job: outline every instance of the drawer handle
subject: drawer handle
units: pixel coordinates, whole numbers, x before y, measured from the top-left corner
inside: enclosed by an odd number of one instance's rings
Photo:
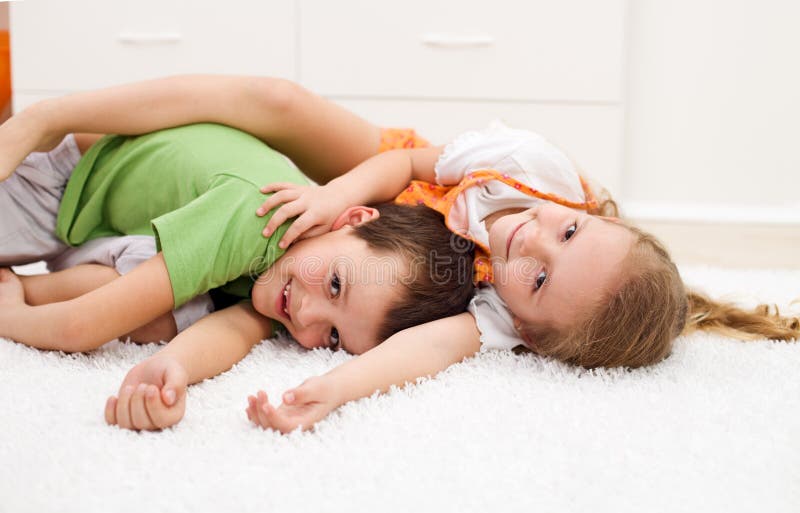
[[[420,36],[422,43],[428,46],[447,48],[458,48],[485,47],[493,45],[495,41],[493,37],[489,35],[459,36],[435,33],[430,33]]]
[[[178,43],[182,38],[182,34],[175,32],[153,33],[142,33],[124,32],[118,34],[118,41],[128,44],[165,44]]]

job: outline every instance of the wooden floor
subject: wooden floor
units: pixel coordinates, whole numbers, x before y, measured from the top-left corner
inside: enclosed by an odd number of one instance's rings
[[[721,224],[678,222],[644,221],[638,222],[634,220],[634,224],[655,235],[667,245],[675,262],[679,264],[704,264],[732,268],[800,269],[800,226],[786,225],[742,224]]]

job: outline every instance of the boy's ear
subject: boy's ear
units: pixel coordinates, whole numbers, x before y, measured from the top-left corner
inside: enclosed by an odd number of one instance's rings
[[[331,230],[337,230],[345,226],[356,226],[377,219],[380,215],[378,210],[374,208],[363,206],[355,206],[350,207],[337,217],[332,225]]]
[[[617,217],[599,216],[597,216],[597,217],[606,221],[612,222],[618,224],[622,223],[621,219]]]

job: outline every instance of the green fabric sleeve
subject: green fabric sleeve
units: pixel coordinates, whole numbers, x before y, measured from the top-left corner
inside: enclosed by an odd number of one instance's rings
[[[173,289],[175,308],[179,307],[190,299],[211,289],[228,284],[223,290],[240,297],[247,297],[255,279],[284,253],[277,244],[291,222],[285,223],[267,239],[261,233],[269,217],[258,217],[254,213],[264,200],[264,195],[252,184],[235,176],[220,175],[206,192],[183,207],[156,218],[152,222],[159,250],[163,253]]]

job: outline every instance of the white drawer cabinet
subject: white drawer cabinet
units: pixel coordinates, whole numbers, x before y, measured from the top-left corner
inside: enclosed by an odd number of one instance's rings
[[[493,120],[498,119],[513,127],[533,130],[543,135],[569,155],[587,175],[615,193],[621,190],[621,155],[623,119],[621,107],[606,105],[568,105],[529,103],[417,100],[413,101],[391,100],[370,100],[343,98],[336,101],[340,104],[366,118],[384,124],[417,128],[421,134],[435,144],[445,143],[464,131],[484,128]]]
[[[619,102],[621,98],[623,43],[624,0],[492,0],[447,0],[443,1],[411,0],[393,4],[372,0],[299,0],[302,29],[300,35],[300,76],[305,84],[322,94],[363,96],[564,101]]]
[[[293,3],[280,0],[228,0],[224,2],[213,0],[32,0],[11,3],[11,36],[14,89],[23,94],[47,91],[69,91],[90,89],[113,84],[179,73],[199,72],[216,73],[269,74],[291,78],[295,76],[294,21]]]
[[[383,126],[413,126],[433,142],[443,143],[464,130],[483,128],[490,120],[500,118],[512,126],[536,130],[560,145],[589,174],[618,194],[621,189],[623,48],[626,0],[460,0],[408,0],[402,3],[384,0],[230,0],[226,2],[207,0],[30,0],[11,4],[12,61],[15,111],[46,97],[123,82],[188,72],[276,75],[293,79]]]

